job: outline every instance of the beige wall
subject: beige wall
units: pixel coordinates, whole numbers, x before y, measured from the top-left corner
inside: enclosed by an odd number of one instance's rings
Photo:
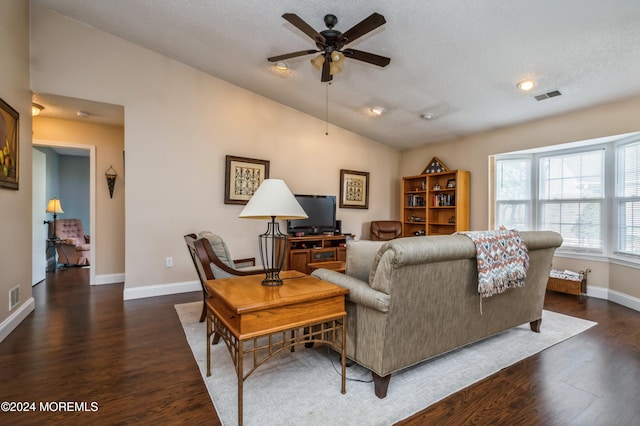
[[[1,225],[0,264],[0,324],[16,312],[31,296],[31,245],[32,226],[31,215],[31,181],[32,160],[31,151],[31,123],[30,108],[31,100],[29,70],[29,2],[9,1],[0,1],[0,72],[0,97],[19,112],[19,190],[0,188],[0,220]],[[9,312],[8,291],[17,285],[20,286],[21,304]]]
[[[494,154],[547,146],[633,132],[640,130],[640,122],[638,114],[640,110],[640,96],[625,101],[549,118],[441,143],[428,145],[402,153],[401,171],[403,175],[419,174],[431,157],[436,156],[452,169],[462,169],[471,171],[471,229],[477,230],[489,228],[488,179],[488,157]],[[606,261],[584,260],[571,260],[557,257],[554,261],[554,266],[569,265],[576,269],[590,268],[592,273],[589,279],[590,284],[624,293],[640,299],[640,269],[611,264]]]
[[[96,244],[96,253],[92,253],[97,276],[123,274],[125,270],[124,216],[125,178],[123,163],[124,137],[124,131],[123,127],[78,122],[41,117],[34,117],[33,122],[33,141],[39,143],[45,143],[51,141],[79,145],[96,146],[96,233],[92,236]],[[112,165],[118,174],[112,199],[110,197],[104,173]]]
[[[338,209],[337,218],[343,220],[343,229],[362,237],[370,220],[391,218],[398,215],[399,152],[376,142],[335,127],[330,127],[330,136],[325,135],[323,122],[112,36],[33,5],[31,18],[32,88],[35,92],[55,94],[120,105],[125,107],[126,192],[125,197],[125,288],[194,281],[196,277],[182,237],[185,233],[207,229],[220,233],[225,238],[234,257],[257,256],[257,235],[267,228],[263,221],[238,219],[242,206],[224,204],[224,176],[225,154],[270,160],[271,177],[284,179],[294,193],[328,194],[339,195],[339,170],[346,169],[371,172],[369,210]],[[174,268],[165,268],[166,256],[174,257]]]

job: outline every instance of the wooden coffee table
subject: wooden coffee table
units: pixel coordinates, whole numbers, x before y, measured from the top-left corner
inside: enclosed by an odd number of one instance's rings
[[[207,300],[207,376],[210,376],[211,340],[216,344],[221,337],[225,342],[236,368],[238,380],[238,425],[243,423],[243,382],[261,365],[277,354],[288,349],[292,351],[296,345],[319,343],[328,344],[341,353],[342,375],[341,392],[346,394],[346,358],[345,354],[346,330],[345,297],[349,290],[297,271],[284,271],[279,274],[284,280],[283,286],[271,287],[261,285],[263,274],[207,281],[206,285],[210,296]],[[245,360],[251,365],[245,375]]]

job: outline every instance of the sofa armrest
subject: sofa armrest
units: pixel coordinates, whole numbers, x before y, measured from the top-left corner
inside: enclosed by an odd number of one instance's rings
[[[348,289],[349,293],[347,299],[359,305],[362,305],[381,312],[388,312],[390,296],[382,292],[373,289],[365,282],[353,277],[331,270],[321,268],[314,271],[311,275],[315,276],[321,279]]]

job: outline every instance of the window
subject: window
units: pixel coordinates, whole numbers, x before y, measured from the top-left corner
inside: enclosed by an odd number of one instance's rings
[[[510,229],[526,230],[543,229],[559,232],[564,240],[561,251],[583,252],[622,256],[635,262],[640,262],[640,132],[578,143],[574,143],[567,147],[554,147],[544,150],[497,155],[494,164],[494,199],[492,205],[496,228],[502,225]]]
[[[602,220],[602,207],[604,195],[604,148],[590,151],[540,157],[539,162],[539,191],[540,217],[537,228],[542,229],[554,230],[562,235],[564,240],[563,246],[579,249],[601,251],[603,246],[601,226]]]
[[[525,230],[529,228],[531,204],[531,158],[515,158],[497,161],[495,169],[496,177],[495,179],[496,183],[495,193],[496,201],[496,219],[497,223],[511,229]]]
[[[616,168],[617,172],[616,187],[618,218],[618,253],[627,254],[640,255],[640,142],[636,142],[622,145],[617,148]]]

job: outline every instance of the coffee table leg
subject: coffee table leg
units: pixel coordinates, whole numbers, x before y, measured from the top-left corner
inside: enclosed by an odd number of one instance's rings
[[[346,317],[343,317],[341,321],[342,323],[342,343],[341,352],[342,374],[342,386],[341,393],[344,394],[346,393]]]
[[[239,350],[237,354],[237,365],[238,387],[238,425],[241,426],[243,423],[243,381],[244,377],[243,372],[243,355],[244,351],[243,346],[243,342],[239,340]]]

